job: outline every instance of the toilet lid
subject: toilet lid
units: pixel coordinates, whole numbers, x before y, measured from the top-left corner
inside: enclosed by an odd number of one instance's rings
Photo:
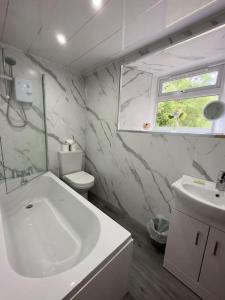
[[[91,175],[83,171],[79,171],[81,172],[77,172],[66,175],[63,178],[75,187],[78,188],[87,188],[93,185],[94,183],[95,178]]]

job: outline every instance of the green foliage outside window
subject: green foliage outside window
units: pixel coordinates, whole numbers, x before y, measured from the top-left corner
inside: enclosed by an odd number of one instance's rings
[[[218,100],[218,96],[206,96],[202,97],[197,97],[188,99],[172,100],[163,101],[158,103],[157,111],[156,126],[159,127],[184,127],[207,128],[211,128],[212,122],[211,122],[204,118],[203,113],[204,107],[209,103],[213,101]],[[192,88],[213,85],[215,84],[218,73],[216,72],[211,72],[191,77],[175,80],[169,81],[163,84],[163,91],[164,93],[176,91],[185,90]]]
[[[215,85],[217,81],[218,72],[214,70],[214,72],[199,74],[201,75],[197,75],[180,79],[173,80],[166,82],[163,83],[162,90],[163,93],[167,93],[176,91],[185,90],[202,87],[208,86]]]
[[[218,96],[208,96],[206,97],[194,98],[190,99],[159,102],[158,107],[156,125],[159,127],[190,127],[207,128],[211,128],[211,122],[204,118],[203,113],[204,108],[209,102],[217,100]]]

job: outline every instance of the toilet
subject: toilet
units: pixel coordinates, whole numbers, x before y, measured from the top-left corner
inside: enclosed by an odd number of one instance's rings
[[[87,199],[88,199],[88,190],[92,188],[94,185],[95,177],[87,173],[82,170],[82,166],[83,152],[81,151],[71,151],[67,152],[59,151],[58,154],[60,177],[60,178],[81,195]]]

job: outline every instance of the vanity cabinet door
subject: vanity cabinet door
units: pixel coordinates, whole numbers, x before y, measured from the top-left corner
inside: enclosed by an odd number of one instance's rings
[[[211,228],[208,241],[203,263],[199,282],[201,287],[208,291],[212,296],[219,300],[225,300],[225,233],[217,229]]]
[[[165,256],[164,261],[164,267],[170,271],[176,276],[180,278],[182,281],[189,282],[197,282],[199,275],[208,233],[209,229],[209,226],[202,223],[173,209],[170,221],[170,225],[167,243]]]

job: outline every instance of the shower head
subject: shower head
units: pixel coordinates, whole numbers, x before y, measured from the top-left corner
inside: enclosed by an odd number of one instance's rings
[[[16,60],[11,57],[6,57],[5,59],[5,63],[11,66],[17,65],[16,64]]]

